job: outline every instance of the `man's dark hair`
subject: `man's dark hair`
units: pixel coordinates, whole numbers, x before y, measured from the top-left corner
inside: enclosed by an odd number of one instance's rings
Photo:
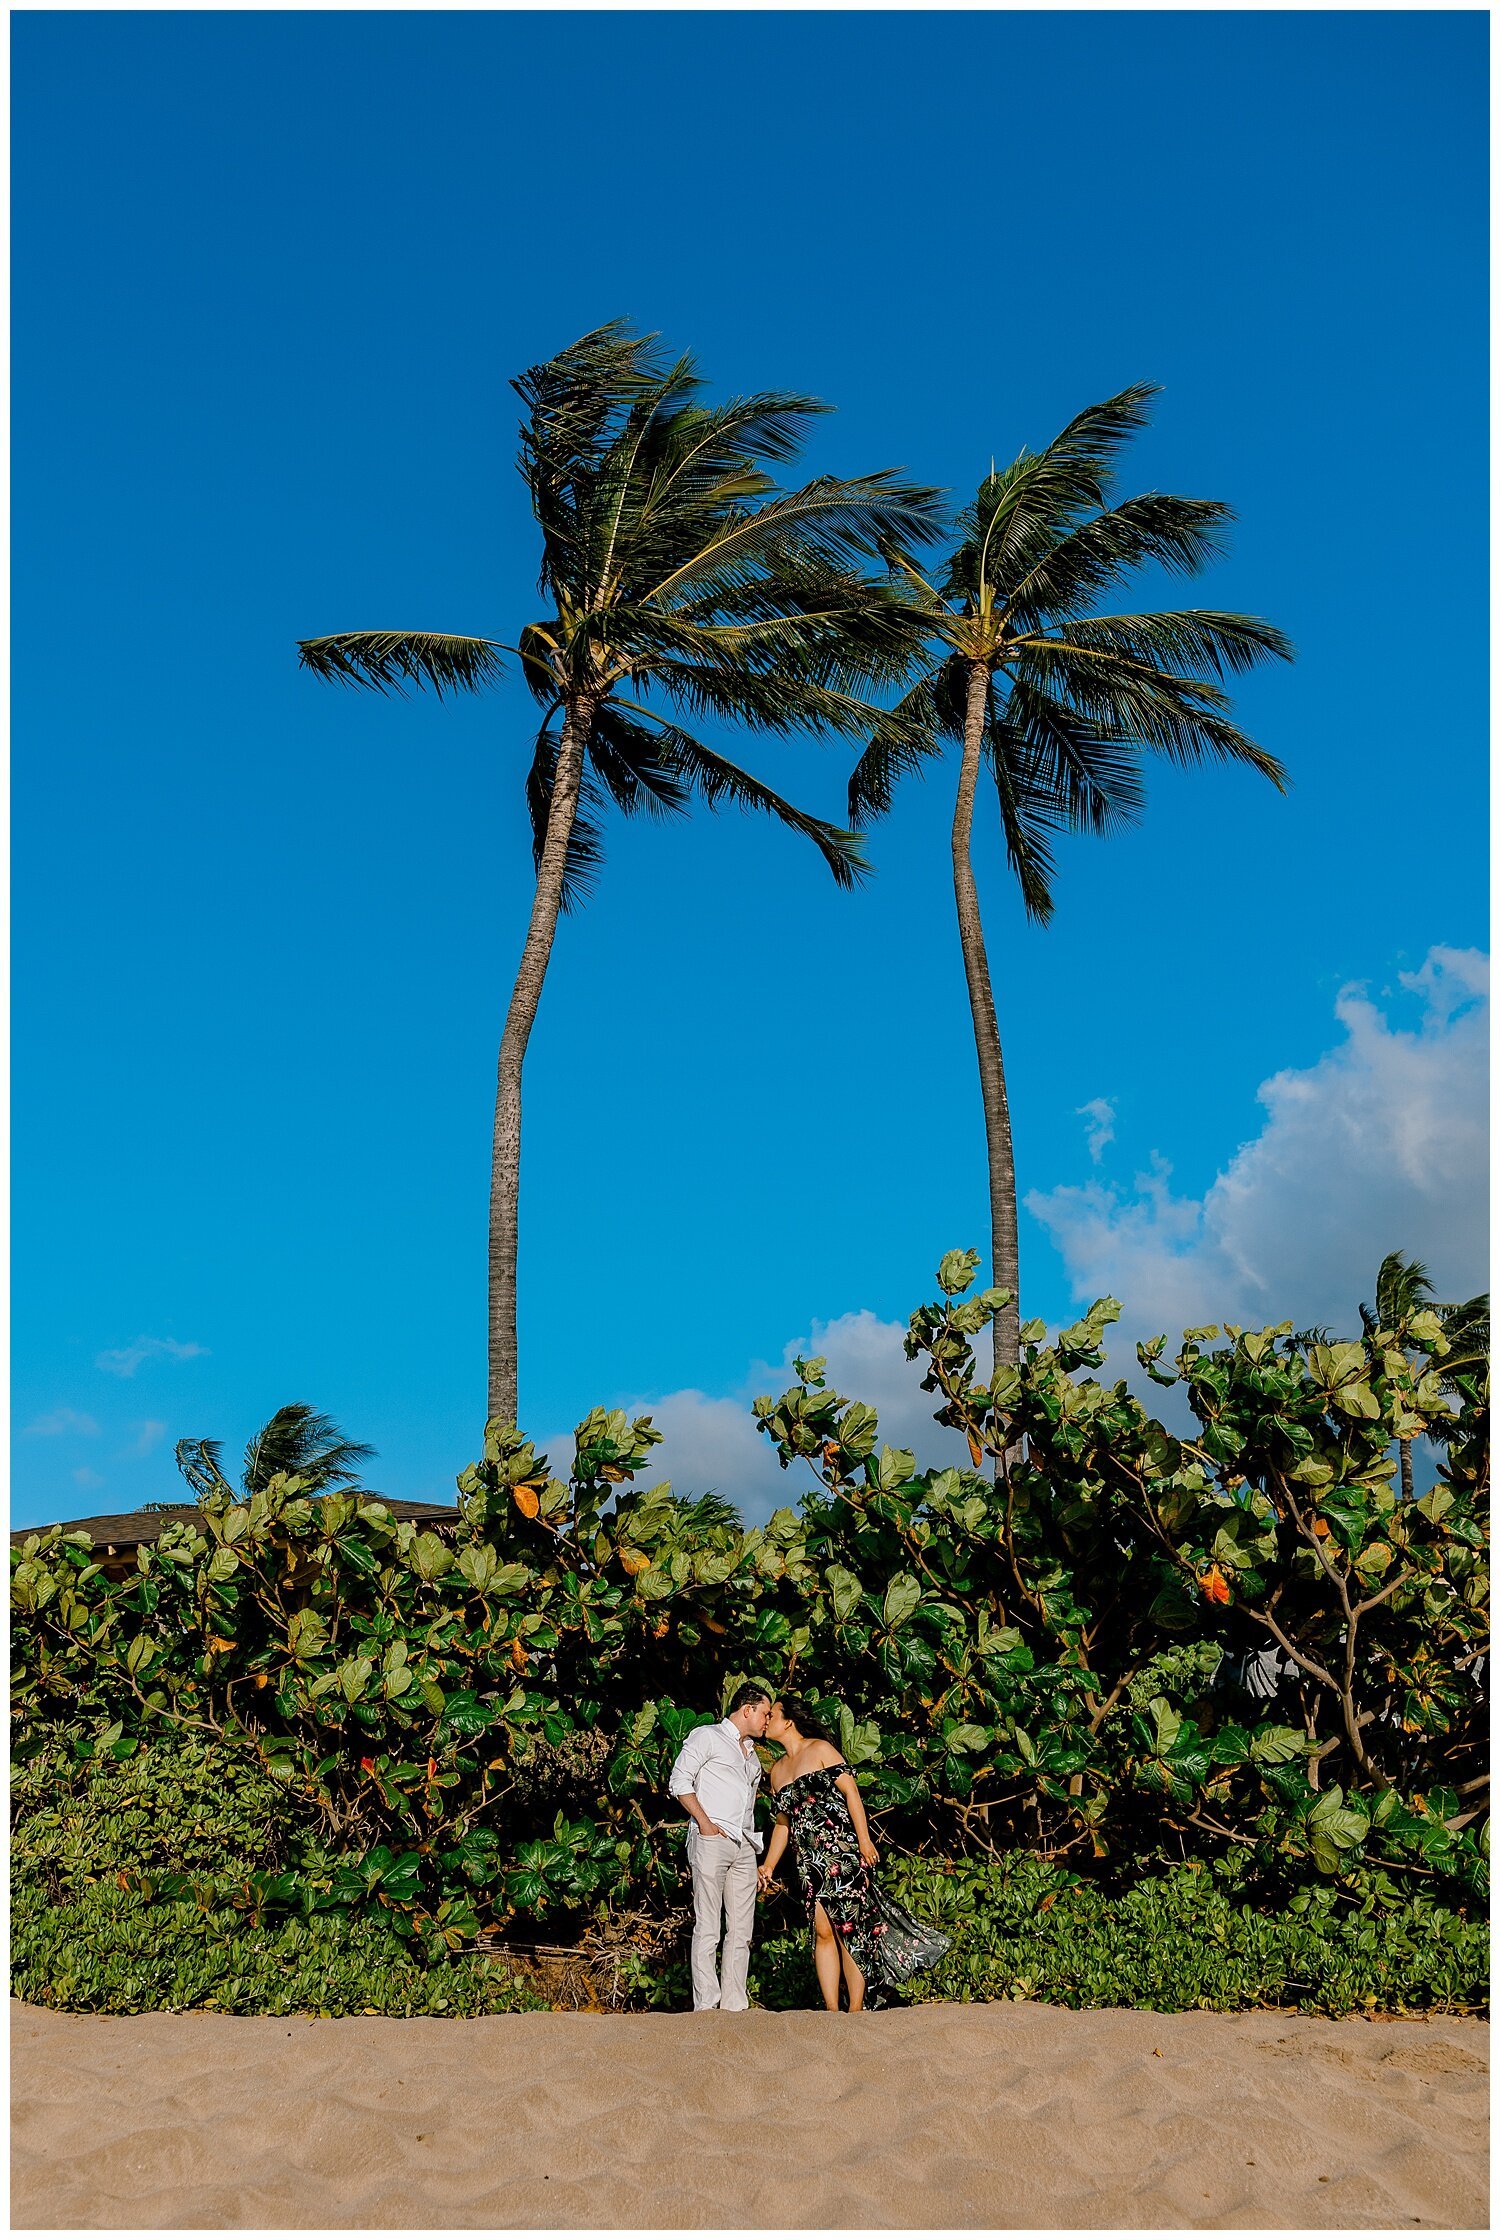
[[[730,1716],[738,1710],[762,1701],[773,1701],[771,1688],[761,1683],[748,1681],[743,1683],[736,1689],[729,1702],[725,1715]]]

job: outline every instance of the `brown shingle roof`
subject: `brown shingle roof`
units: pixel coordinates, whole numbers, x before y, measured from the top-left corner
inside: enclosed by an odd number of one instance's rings
[[[196,1504],[184,1503],[131,1512],[60,1521],[63,1532],[88,1532],[95,1547],[109,1547],[124,1551],[155,1540],[168,1523],[195,1518],[199,1513]],[[458,1508],[396,1499],[358,1488],[365,1499],[381,1501],[395,1519],[438,1526],[458,1523]],[[11,1531],[12,1546],[22,1545],[29,1536],[51,1528],[48,1524],[34,1524]]]

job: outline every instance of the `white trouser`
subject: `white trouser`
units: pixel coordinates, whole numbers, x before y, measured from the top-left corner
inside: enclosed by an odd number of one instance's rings
[[[747,1839],[737,1843],[727,1837],[706,1838],[690,1828],[689,1843],[695,1913],[690,1951],[694,2010],[721,2008],[725,2011],[747,2011],[746,1983],[757,1890],[758,1856]],[[723,1934],[722,1969],[718,1963],[721,1929]]]

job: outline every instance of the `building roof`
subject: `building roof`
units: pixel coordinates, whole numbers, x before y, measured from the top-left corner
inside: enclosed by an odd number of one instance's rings
[[[196,1503],[182,1503],[118,1514],[57,1521],[65,1533],[87,1532],[95,1546],[125,1551],[155,1540],[167,1524],[196,1518],[199,1513]],[[362,1498],[379,1501],[396,1520],[436,1526],[458,1523],[458,1508],[397,1499],[360,1487]],[[30,1525],[10,1532],[12,1546],[22,1545],[29,1536],[51,1528],[51,1523]]]

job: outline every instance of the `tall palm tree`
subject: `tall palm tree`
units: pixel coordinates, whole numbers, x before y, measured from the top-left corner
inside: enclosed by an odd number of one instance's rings
[[[246,1497],[263,1490],[277,1474],[295,1475],[309,1481],[312,1490],[320,1492],[358,1479],[360,1466],[374,1454],[374,1447],[347,1439],[333,1420],[305,1403],[292,1403],[279,1408],[253,1436],[245,1451],[240,1485]],[[234,1493],[221,1468],[222,1442],[202,1438],[178,1441],[175,1451],[177,1465],[196,1496]]]
[[[1440,1304],[1433,1297],[1429,1273],[1424,1263],[1398,1251],[1386,1254],[1378,1270],[1373,1307],[1361,1301],[1359,1311],[1367,1336],[1385,1330],[1405,1352],[1407,1327],[1423,1311],[1435,1313],[1449,1346],[1437,1366],[1444,1390],[1455,1391],[1454,1377],[1487,1365],[1489,1352],[1489,1295],[1485,1292],[1463,1302]],[[1410,1501],[1415,1491],[1410,1437],[1398,1440],[1401,1494]]]
[[[730,719],[751,729],[864,735],[875,711],[872,697],[903,673],[913,646],[902,604],[872,571],[891,543],[934,535],[934,496],[883,472],[846,480],[823,477],[783,492],[767,470],[794,459],[819,402],[799,394],[759,394],[710,407],[692,359],[670,360],[619,320],[590,333],[513,384],[525,404],[519,464],[542,535],[540,588],[550,610],[515,641],[417,631],[357,631],[301,642],[301,663],[322,678],[386,689],[480,690],[494,682],[511,652],[543,713],[525,783],[537,874],[530,919],[500,1044],[493,1137],[489,1259],[489,1416],[514,1421],[517,1411],[516,1287],[522,1070],[561,911],[581,899],[601,858],[598,811],[607,799],[623,811],[683,812],[692,795],[770,814],[814,843],[840,886],[851,886],[865,870],[856,834],[805,813],[684,726],[692,718]]]
[[[994,780],[1007,856],[1029,915],[1042,924],[1052,917],[1053,836],[1073,827],[1104,834],[1137,814],[1142,802],[1141,757],[1148,750],[1182,763],[1241,761],[1284,788],[1282,766],[1235,727],[1222,679],[1271,656],[1291,658],[1283,633],[1256,617],[1209,611],[1098,613],[1096,602],[1141,563],[1192,575],[1216,555],[1230,509],[1217,502],[1151,493],[1114,502],[1113,459],[1121,444],[1146,421],[1154,387],[1143,383],[1080,413],[1048,447],[987,476],[960,522],[945,572],[934,584],[902,553],[894,556],[929,648],[921,677],[873,731],[848,787],[851,825],[887,811],[897,779],[952,743],[960,749],[951,848],[959,931],[978,1056],[988,1151],[994,1280],[1013,1296],[994,1324],[996,1364],[1019,1359],[1019,1267],[1014,1153],[998,1023],[971,855],[972,815],[982,766]]]

